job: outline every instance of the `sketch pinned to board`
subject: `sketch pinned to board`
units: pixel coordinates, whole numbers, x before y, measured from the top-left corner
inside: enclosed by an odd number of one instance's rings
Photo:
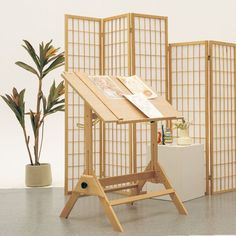
[[[148,99],[141,93],[137,94],[127,95],[123,95],[123,96],[139,109],[142,112],[148,117],[151,118],[162,118],[163,116],[163,115]]]
[[[152,99],[157,97],[157,94],[144,83],[138,76],[134,75],[134,76],[125,77],[121,77],[119,76],[118,78],[129,90],[132,94],[137,94],[141,93],[142,94],[148,99]]]
[[[120,88],[114,81],[110,76],[88,76],[89,78],[98,88],[104,95],[111,99],[119,99],[123,98],[123,92]]]

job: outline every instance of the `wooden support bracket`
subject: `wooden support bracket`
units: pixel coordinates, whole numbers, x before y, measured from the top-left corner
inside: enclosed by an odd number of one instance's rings
[[[114,230],[119,232],[123,232],[123,229],[111,205],[101,185],[97,179],[96,176],[84,175],[79,179],[79,180],[64,208],[61,213],[60,217],[67,218],[68,218],[69,215],[77,200],[81,193],[89,196],[93,195],[94,196],[98,196],[100,202],[103,207],[107,217],[113,227]]]

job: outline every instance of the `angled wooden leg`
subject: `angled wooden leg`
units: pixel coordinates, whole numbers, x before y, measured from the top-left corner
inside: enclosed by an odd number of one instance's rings
[[[60,215],[60,217],[67,218],[68,218],[69,215],[77,200],[80,194],[76,191],[78,188],[78,182],[75,188],[75,191],[73,191],[67,202],[62,211]]]
[[[123,232],[123,229],[111,205],[101,185],[96,176],[88,175],[83,175],[79,180],[63,210],[62,211],[60,216],[63,217],[67,218],[69,215],[78,198],[80,195],[97,196],[99,199],[105,211],[105,213],[112,226],[114,230],[119,232]]]
[[[156,166],[157,174],[157,178],[158,182],[160,182],[164,185],[166,189],[173,189],[173,188],[169,180],[164,171],[158,162],[157,162]],[[187,215],[188,213],[182,202],[179,197],[175,190],[174,193],[171,193],[169,194],[179,213],[182,214]]]
[[[69,215],[77,200],[79,196],[79,193],[74,192],[73,194],[72,192],[72,194],[67,202],[60,215],[61,216],[59,217],[68,218]]]
[[[150,166],[151,169],[156,171],[156,182],[164,184],[165,188],[168,190],[173,188],[167,176],[162,168],[158,162],[158,154],[157,135],[157,123],[155,122],[151,122],[151,168]],[[169,194],[173,202],[178,210],[180,214],[187,214],[187,211],[184,206],[180,199],[175,190]]]
[[[102,205],[104,209],[106,215],[112,226],[114,230],[119,232],[123,232],[123,229],[114,211],[112,207],[107,199],[108,198],[100,197],[99,198],[100,202]]]
[[[101,204],[102,204],[103,207],[106,215],[112,226],[114,230],[119,232],[123,232],[123,229],[109,201],[105,193],[103,188],[98,180],[96,176],[94,176],[94,179],[96,183],[97,192],[99,193],[99,197],[98,195]]]
[[[189,214],[188,213],[187,210],[180,199],[177,193],[175,192],[170,194],[169,194],[173,202],[178,210],[179,213],[185,215]]]

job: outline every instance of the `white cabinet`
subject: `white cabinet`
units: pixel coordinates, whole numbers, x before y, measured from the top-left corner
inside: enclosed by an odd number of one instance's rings
[[[163,168],[166,174],[170,180],[174,189],[176,190],[182,201],[185,201],[204,196],[205,192],[205,174],[204,151],[204,146],[201,144],[194,144],[189,146],[167,145],[158,145],[158,159],[160,164]],[[159,184],[147,183],[146,188],[149,191],[155,191],[159,190],[164,189],[163,185]],[[150,160],[150,147],[148,147],[147,158],[147,164]],[[165,196],[157,198],[159,199],[170,200],[170,196]]]

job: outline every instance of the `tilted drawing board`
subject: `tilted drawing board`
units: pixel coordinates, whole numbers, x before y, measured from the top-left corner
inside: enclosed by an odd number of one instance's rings
[[[151,103],[162,113],[162,117],[156,118],[148,118],[130,102],[124,98],[115,99],[109,98],[92,82],[87,74],[83,72],[66,72],[61,76],[68,82],[84,101],[84,121],[85,127],[84,138],[85,142],[84,147],[85,159],[84,174],[80,177],[67,202],[61,213],[61,217],[67,218],[78,198],[85,195],[98,197],[114,230],[122,232],[123,229],[113,209],[114,206],[151,198],[156,196],[169,195],[178,210],[180,214],[188,214],[182,202],[173,188],[164,171],[159,164],[157,156],[158,152],[157,147],[157,121],[166,120],[177,119],[179,115],[177,111],[162,97],[157,97],[151,100]],[[151,127],[150,139],[151,141],[151,160],[148,164],[143,172],[102,178],[98,179],[94,171],[93,154],[93,111],[105,123],[128,124],[132,123],[149,122]],[[125,189],[131,189],[131,196],[113,200],[109,200],[106,193]],[[146,182],[150,181],[156,183],[160,183],[165,186],[165,190],[154,192],[143,192],[142,190]],[[116,77],[110,77],[113,82],[117,85],[122,93],[130,94],[130,92]],[[118,184],[129,183],[125,185]],[[133,143],[134,140],[129,141]]]
[[[176,117],[179,117],[179,113],[161,96],[150,100],[153,105],[157,107],[159,111],[163,114],[163,117],[157,118],[148,118],[128,101],[123,97],[116,99],[111,99],[105,96],[89,78],[88,80],[88,74],[81,72],[65,72],[63,75],[64,79],[75,89],[84,100],[87,96],[87,102],[92,108],[98,116],[103,122],[115,122],[120,124],[125,123],[136,123],[145,122],[153,120],[158,121],[170,119],[176,119]],[[116,82],[125,94],[132,94],[115,76],[111,76]]]

